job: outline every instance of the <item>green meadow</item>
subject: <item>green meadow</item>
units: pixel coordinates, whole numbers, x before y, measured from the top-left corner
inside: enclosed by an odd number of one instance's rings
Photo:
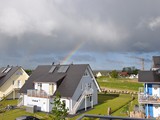
[[[126,90],[134,91],[138,91],[139,87],[143,87],[143,84],[141,83],[137,83],[139,82],[135,79],[131,80],[133,79],[119,78],[115,78],[103,77],[99,77],[101,78],[97,78],[97,80],[100,86],[103,87],[115,89]]]

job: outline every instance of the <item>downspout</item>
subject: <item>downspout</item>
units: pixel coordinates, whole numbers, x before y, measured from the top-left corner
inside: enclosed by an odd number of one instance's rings
[[[145,86],[146,84],[146,94],[148,94],[148,84],[146,82]]]

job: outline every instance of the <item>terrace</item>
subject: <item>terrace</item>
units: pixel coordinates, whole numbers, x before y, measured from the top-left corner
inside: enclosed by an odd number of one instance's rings
[[[31,90],[27,90],[27,95],[31,97],[36,97],[45,98],[49,98],[51,96],[44,91],[44,90],[30,89]]]

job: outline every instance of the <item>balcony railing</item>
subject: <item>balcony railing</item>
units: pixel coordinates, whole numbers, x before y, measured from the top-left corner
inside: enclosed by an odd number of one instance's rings
[[[150,104],[148,103],[154,104],[158,104],[156,103],[160,104],[160,97],[155,95],[150,95],[142,93],[139,93],[138,95],[138,99],[139,103],[145,103],[143,104],[147,103]]]
[[[30,89],[32,90],[27,90],[27,95],[31,97],[35,97],[48,98],[51,96],[48,94],[43,90],[39,90],[33,89],[34,90]]]

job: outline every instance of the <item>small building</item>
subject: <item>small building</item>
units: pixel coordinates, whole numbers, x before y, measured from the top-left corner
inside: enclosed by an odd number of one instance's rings
[[[22,67],[18,66],[12,67],[14,66],[6,66],[8,67],[4,67],[0,68],[0,100],[2,100],[5,96],[8,99],[12,99],[19,98],[19,94],[18,92],[23,85],[24,85],[25,81],[26,80],[27,80],[29,76],[28,75],[23,69]]]
[[[87,110],[88,107],[92,107],[98,103],[98,93],[100,90],[100,88],[92,72],[91,67],[87,64],[71,64],[69,65],[41,65],[36,68],[23,87],[21,88],[20,93],[22,94],[21,101],[19,101],[19,105],[30,106],[34,106],[36,105],[38,110],[40,111],[49,112],[52,110],[53,104],[51,104],[56,94],[56,93],[60,93],[61,97],[61,101],[64,101],[66,104],[66,108],[68,108],[69,115],[70,114],[74,114],[78,111],[83,109]]]
[[[129,77],[129,76],[128,72],[120,72],[118,73],[120,77]]]
[[[160,117],[160,56],[153,56],[153,68],[152,66],[151,70],[145,71],[140,71],[139,74],[138,81],[142,83],[144,83],[144,88],[140,88],[139,91],[138,98],[139,104],[141,104],[145,106],[145,111],[147,118],[151,118],[153,117],[155,118]]]
[[[96,75],[96,77],[101,77],[102,76],[101,72],[98,72]]]
[[[132,73],[129,77],[129,79],[138,79],[138,73],[137,75],[133,74]]]

